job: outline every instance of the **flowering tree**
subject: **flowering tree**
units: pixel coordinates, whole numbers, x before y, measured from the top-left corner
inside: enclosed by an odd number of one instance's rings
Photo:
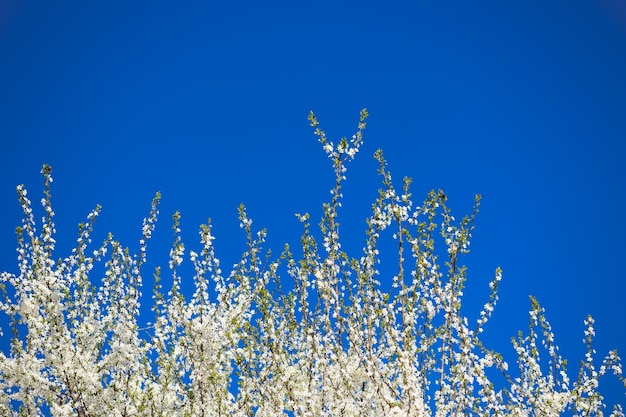
[[[277,258],[264,251],[265,230],[255,232],[243,206],[239,210],[240,223],[247,239],[247,249],[229,274],[224,275],[215,254],[210,223],[200,226],[201,251],[187,251],[179,235],[179,213],[174,214],[175,241],[170,252],[171,289],[164,291],[159,267],[154,274],[153,323],[140,328],[139,314],[147,243],[156,225],[160,195],[155,196],[149,216],[144,221],[138,253],[133,254],[110,235],[99,247],[90,249],[90,236],[101,207],[96,208],[79,227],[78,243],[68,256],[58,261],[53,258],[55,246],[50,166],[43,166],[45,215],[38,226],[24,186],[16,188],[25,218],[17,230],[19,274],[1,273],[1,308],[13,333],[10,344],[0,352],[0,414],[4,416],[250,416],[404,416],[511,415],[515,416],[602,415],[605,405],[598,389],[598,379],[610,370],[625,384],[618,355],[614,350],[597,364],[591,342],[594,335],[593,318],[586,319],[585,341],[588,349],[575,381],[569,378],[542,307],[532,298],[529,330],[513,340],[517,366],[511,371],[503,357],[483,344],[480,336],[496,304],[501,271],[496,269],[487,300],[476,323],[470,323],[460,310],[467,274],[461,258],[469,252],[470,239],[480,199],[477,195],[473,212],[459,221],[452,216],[443,191],[432,191],[419,206],[413,203],[409,179],[396,189],[381,151],[376,152],[382,186],[368,219],[363,253],[355,258],[342,249],[338,218],[347,163],[355,157],[361,145],[367,114],[363,109],[356,134],[335,144],[328,140],[312,113],[308,118],[336,173],[331,200],[324,204],[319,231],[312,231],[309,214],[297,215],[303,228],[297,257],[287,245]],[[398,248],[394,276],[385,276],[378,270],[381,233],[392,233]],[[180,265],[187,257],[194,269],[192,293],[183,291]],[[612,416],[624,416],[620,406],[615,406]]]

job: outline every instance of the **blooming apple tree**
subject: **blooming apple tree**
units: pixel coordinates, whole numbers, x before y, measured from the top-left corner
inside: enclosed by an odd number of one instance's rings
[[[167,291],[159,267],[154,273],[153,318],[147,327],[139,320],[148,242],[156,225],[160,195],[155,196],[149,216],[144,220],[138,253],[133,254],[110,234],[101,245],[93,247],[90,236],[101,207],[96,207],[80,226],[75,248],[64,258],[55,261],[54,214],[51,203],[51,167],[44,166],[43,218],[37,222],[25,187],[16,188],[25,219],[17,229],[19,273],[1,273],[3,332],[13,332],[9,344],[0,350],[0,415],[5,416],[386,416],[464,416],[468,415],[557,416],[566,413],[583,416],[602,416],[605,406],[597,380],[610,371],[624,384],[620,359],[614,350],[599,361],[593,349],[594,319],[586,319],[585,342],[588,350],[576,378],[571,380],[542,307],[532,298],[529,330],[513,339],[516,366],[510,366],[501,355],[484,344],[480,336],[496,305],[502,272],[497,268],[476,323],[471,323],[462,312],[462,296],[468,275],[461,258],[467,254],[480,199],[477,195],[473,212],[459,220],[452,215],[442,191],[431,191],[419,205],[412,198],[409,178],[397,189],[381,151],[375,152],[382,184],[368,220],[362,254],[353,256],[341,248],[339,217],[347,163],[359,152],[368,114],[362,110],[356,134],[337,143],[329,141],[312,112],[308,119],[333,166],[335,178],[330,201],[324,204],[319,230],[313,230],[308,214],[297,215],[303,227],[297,257],[287,245],[277,257],[264,249],[265,230],[255,231],[243,205],[239,210],[240,223],[247,240],[246,252],[226,275],[215,255],[211,224],[200,226],[201,251],[188,251],[179,234],[180,213],[174,214],[174,243],[169,254]],[[394,271],[379,271],[384,232],[395,238]],[[193,265],[193,276],[183,278],[180,266],[185,259]],[[611,416],[624,416],[621,407],[616,404]]]

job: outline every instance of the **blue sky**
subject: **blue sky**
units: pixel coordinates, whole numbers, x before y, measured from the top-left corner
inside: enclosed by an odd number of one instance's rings
[[[245,243],[236,218],[238,203],[245,203],[256,226],[269,229],[269,245],[279,250],[284,242],[298,243],[300,227],[293,213],[308,211],[316,219],[332,185],[332,169],[306,121],[309,110],[314,110],[330,139],[353,134],[362,106],[371,112],[362,151],[349,168],[345,193],[343,232],[359,248],[365,228],[364,220],[378,187],[374,151],[382,147],[396,179],[413,176],[416,201],[433,188],[445,190],[458,217],[470,211],[475,193],[484,195],[469,258],[468,304],[480,306],[487,296],[487,283],[498,265],[504,270],[500,301],[487,332],[511,360],[508,339],[526,327],[530,293],[536,296],[546,309],[563,352],[574,368],[583,353],[583,320],[589,312],[596,320],[598,353],[614,348],[626,355],[625,252],[626,223],[623,201],[626,189],[626,8],[619,0],[492,2],[355,1],[183,2],[107,2],[3,0],[0,9],[0,270],[16,270],[14,229],[22,219],[14,187],[23,182],[34,196],[39,196],[42,183],[39,172],[43,163],[52,164],[60,257],[76,237],[76,226],[98,202],[104,209],[96,227],[101,238],[110,230],[125,244],[134,245],[155,191],[163,192],[160,222],[151,260],[166,266],[172,212],[181,210],[183,237],[193,249],[199,224],[212,217],[218,254],[226,267],[236,261]],[[602,380],[610,396],[623,402],[624,392],[612,378]]]

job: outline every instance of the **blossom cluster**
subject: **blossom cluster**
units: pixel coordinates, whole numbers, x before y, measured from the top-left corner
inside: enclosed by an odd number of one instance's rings
[[[441,191],[431,191],[420,204],[413,204],[409,179],[396,189],[381,150],[376,152],[382,184],[369,216],[362,255],[352,256],[341,247],[339,216],[347,164],[359,151],[368,113],[362,110],[356,134],[335,144],[327,139],[313,112],[308,119],[333,166],[336,179],[317,231],[311,226],[309,214],[297,214],[303,228],[297,252],[287,245],[277,257],[264,249],[266,231],[255,231],[243,205],[239,209],[239,220],[247,241],[246,250],[227,276],[215,254],[211,223],[199,227],[201,250],[187,250],[180,236],[180,213],[173,216],[174,243],[170,252],[168,290],[159,267],[154,271],[152,322],[142,328],[140,317],[147,245],[157,224],[159,193],[143,226],[137,255],[110,235],[91,252],[91,234],[101,207],[96,208],[79,227],[79,237],[70,255],[55,262],[54,218],[51,202],[51,168],[44,165],[44,214],[39,231],[25,187],[18,186],[18,195],[25,217],[18,230],[18,273],[1,272],[0,310],[8,319],[12,334],[10,345],[0,351],[0,416],[374,416],[558,416],[566,411],[579,416],[602,415],[606,404],[598,389],[598,379],[610,371],[626,386],[618,353],[612,350],[596,368],[593,319],[588,317],[584,334],[587,351],[576,379],[570,378],[541,305],[531,298],[529,330],[513,340],[517,367],[509,366],[501,355],[484,344],[480,337],[496,306],[502,271],[498,268],[489,286],[489,295],[475,323],[470,323],[461,306],[468,273],[461,260],[468,252],[480,200],[477,195],[473,212],[457,221],[447,205],[447,196]],[[389,233],[396,243],[393,271],[380,270],[382,234]],[[188,260],[193,265],[192,290],[184,289],[181,264]],[[621,407],[616,404],[611,416],[624,416]]]

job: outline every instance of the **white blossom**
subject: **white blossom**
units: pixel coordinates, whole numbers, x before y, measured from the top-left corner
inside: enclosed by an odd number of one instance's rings
[[[45,165],[44,217],[37,223],[25,188],[18,185],[18,196],[25,217],[18,232],[18,273],[0,272],[0,283],[6,290],[0,298],[0,313],[16,322],[16,334],[0,351],[0,415],[112,416],[411,416],[558,416],[565,413],[602,415],[605,403],[598,391],[600,377],[611,372],[623,383],[621,359],[614,350],[599,362],[592,344],[595,331],[593,317],[585,319],[583,332],[586,351],[576,381],[571,381],[543,307],[532,297],[528,330],[513,340],[517,366],[509,366],[500,353],[490,350],[479,337],[496,307],[502,272],[498,267],[474,326],[461,309],[464,286],[468,277],[461,258],[469,251],[473,221],[480,200],[477,196],[474,214],[457,221],[449,212],[444,193],[432,191],[418,207],[412,203],[408,179],[401,190],[395,188],[381,151],[376,153],[383,184],[368,219],[362,253],[345,253],[340,230],[341,187],[347,164],[360,149],[367,111],[363,110],[356,134],[334,145],[319,128],[314,114],[308,117],[324,150],[332,162],[336,177],[330,201],[324,204],[319,230],[311,229],[308,214],[296,215],[304,228],[297,251],[286,245],[282,253],[270,255],[264,248],[266,231],[255,231],[243,205],[238,212],[247,247],[228,275],[222,275],[210,223],[200,226],[200,249],[186,251],[179,225],[180,213],[174,214],[174,240],[169,256],[170,277],[162,277],[160,267],[154,272],[153,317],[140,317],[147,245],[157,224],[159,193],[141,228],[138,255],[110,236],[99,247],[92,248],[90,235],[100,207],[89,214],[69,255],[56,262],[52,206],[49,199],[50,168]],[[388,248],[378,242],[386,231],[397,249],[393,271],[377,269]],[[190,276],[180,267],[187,256],[193,267]],[[620,405],[615,405],[611,416],[624,416]]]

